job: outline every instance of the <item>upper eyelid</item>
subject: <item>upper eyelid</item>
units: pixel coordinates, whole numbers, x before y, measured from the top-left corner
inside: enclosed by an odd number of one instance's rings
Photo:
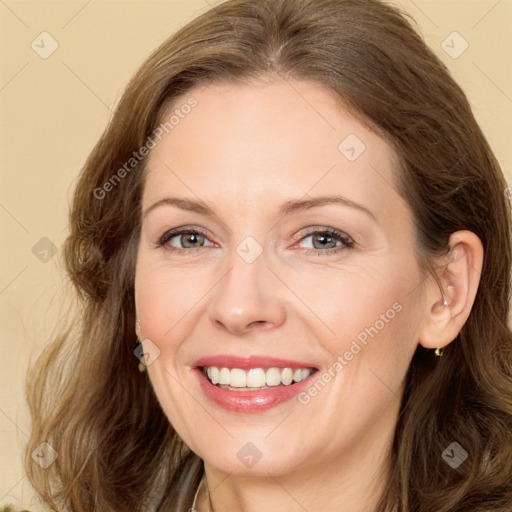
[[[311,226],[313,227],[302,228],[295,238],[294,243],[297,243],[317,233],[327,233],[332,232],[332,235],[337,236],[338,238],[346,243],[350,243],[355,244],[355,241],[353,237],[344,231],[334,228],[326,227],[328,226],[319,227]],[[196,233],[207,238],[209,242],[214,244],[217,243],[210,239],[206,230],[184,226],[186,227],[168,230],[161,235],[158,240],[161,241],[165,239],[165,243],[166,243],[173,238],[189,233]]]

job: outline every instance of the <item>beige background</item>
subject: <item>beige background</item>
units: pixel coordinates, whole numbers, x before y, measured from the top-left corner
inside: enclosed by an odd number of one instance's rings
[[[59,249],[66,235],[68,203],[77,173],[106,124],[125,84],[145,57],[176,29],[217,2],[210,0],[121,1],[92,0],[79,2],[18,1],[0,1],[0,33],[2,53],[0,63],[0,166],[0,201],[1,259],[0,294],[2,336],[1,340],[0,439],[0,501],[33,507],[31,490],[22,473],[20,455],[29,429],[23,394],[23,384],[29,359],[50,339],[65,300]],[[512,184],[512,30],[512,2],[508,0],[401,0],[396,2],[414,16],[425,39],[447,65],[467,93],[476,116]],[[470,46],[457,59],[444,52],[442,42],[456,30]],[[32,41],[42,46],[39,36],[45,30],[58,42],[58,49],[45,60],[31,48]],[[461,50],[462,40],[452,38],[447,40],[453,51]],[[50,242],[55,245],[56,255],[47,252]],[[45,38],[45,49],[50,48],[50,40]]]

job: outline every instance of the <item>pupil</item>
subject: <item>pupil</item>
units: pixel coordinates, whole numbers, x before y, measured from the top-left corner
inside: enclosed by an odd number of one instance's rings
[[[194,233],[189,233],[191,234],[186,235],[186,243],[184,244],[186,247],[189,242],[192,245],[198,241],[199,235],[198,235]],[[195,238],[195,242],[194,240]]]
[[[323,235],[319,235],[315,238],[317,238],[317,240],[321,240],[328,242],[330,239],[332,242],[333,238],[332,237]],[[325,245],[322,241],[320,242],[321,246],[321,247],[325,247],[326,243]]]

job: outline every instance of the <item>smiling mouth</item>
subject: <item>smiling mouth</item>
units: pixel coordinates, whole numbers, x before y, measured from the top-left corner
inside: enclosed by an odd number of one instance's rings
[[[277,367],[243,369],[212,366],[203,366],[200,369],[207,380],[212,384],[223,389],[233,391],[257,391],[279,387],[290,386],[303,381],[318,370],[314,367],[293,369],[288,367],[281,368]]]

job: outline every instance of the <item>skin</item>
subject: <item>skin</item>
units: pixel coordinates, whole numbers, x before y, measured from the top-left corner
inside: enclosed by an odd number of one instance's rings
[[[314,82],[276,80],[242,85],[219,83],[191,90],[174,108],[193,96],[199,104],[150,152],[142,210],[171,195],[207,202],[216,215],[209,217],[168,205],[156,207],[143,218],[135,281],[139,337],[150,339],[161,353],[148,368],[149,377],[167,418],[188,446],[203,459],[214,510],[254,512],[262,510],[363,512],[373,510],[384,487],[389,448],[398,414],[404,376],[418,343],[430,349],[452,342],[469,315],[476,291],[483,257],[481,243],[473,233],[462,231],[452,234],[452,253],[444,260],[445,270],[438,275],[442,289],[432,277],[423,274],[417,261],[411,209],[393,188],[393,151],[384,141],[338,105],[331,92]],[[364,329],[374,325],[396,303],[402,308],[322,390],[305,405],[294,399],[257,415],[223,410],[205,398],[190,368],[198,358],[212,354],[267,355],[309,361],[324,373]],[[374,217],[348,205],[330,204],[282,216],[277,213],[283,201],[338,194],[366,207]],[[167,230],[184,226],[205,231],[207,236],[187,249],[191,237],[177,235],[162,248],[155,243]],[[355,161],[349,161],[337,147],[350,134],[356,134],[367,148]],[[324,249],[318,238],[326,227],[348,234],[356,245],[332,253],[343,241],[332,241]],[[236,253],[237,246],[248,236],[254,237],[264,252],[250,264]],[[249,441],[261,451],[261,458],[251,469],[242,464],[236,453]],[[200,512],[210,509],[203,488],[196,504]],[[185,253],[172,252],[173,245]]]

